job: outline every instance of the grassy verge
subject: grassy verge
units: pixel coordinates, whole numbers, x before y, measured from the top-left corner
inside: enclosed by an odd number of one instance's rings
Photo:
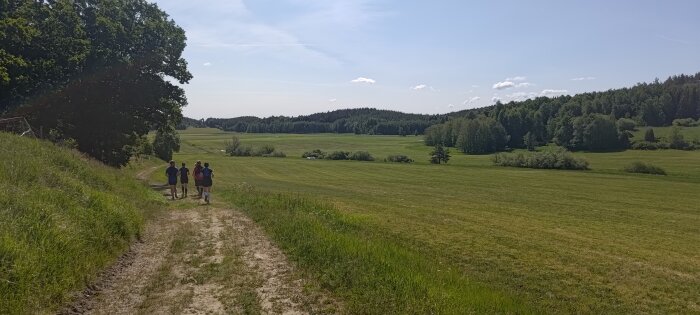
[[[72,151],[58,148],[49,143],[0,133],[0,201],[0,314],[31,313],[41,313],[54,311],[69,299],[69,293],[80,289],[93,278],[99,271],[118,257],[138,234],[143,223],[143,212],[158,208],[162,205],[160,199],[146,185],[136,182],[128,172],[115,170],[86,159]]]
[[[378,314],[407,313],[447,313],[456,314],[479,313],[532,313],[529,307],[507,295],[467,279],[463,274],[446,266],[442,266],[438,260],[426,255],[419,250],[392,240],[392,236],[379,232],[360,217],[341,213],[332,205],[292,194],[271,194],[257,191],[249,186],[242,185],[223,193],[224,198],[242,209],[262,226],[306,273],[319,281],[323,287],[343,297],[349,313]]]

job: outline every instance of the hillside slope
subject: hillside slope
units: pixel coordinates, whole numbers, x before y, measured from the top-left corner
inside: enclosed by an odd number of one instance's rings
[[[71,150],[59,148],[47,142],[0,133],[0,194],[0,314],[29,313],[42,313],[54,311],[69,299],[69,292],[83,288],[103,268],[115,260],[139,234],[145,212],[160,207],[161,199],[146,186],[136,181],[127,170],[116,170],[85,158]]]

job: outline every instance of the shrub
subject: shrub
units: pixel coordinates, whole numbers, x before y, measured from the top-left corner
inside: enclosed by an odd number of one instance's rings
[[[323,159],[326,157],[326,153],[323,151],[319,149],[317,149],[309,152],[305,152],[302,156],[302,158],[310,158]]]
[[[700,120],[698,121],[693,120],[695,119],[689,118],[685,118],[681,119],[677,119],[673,120],[672,124],[673,126],[688,127],[694,127],[699,125],[700,124]]]
[[[684,150],[688,148],[690,144],[685,141],[684,137],[681,133],[681,128],[677,126],[675,126],[671,128],[671,132],[669,138],[670,147],[673,149]]]
[[[234,154],[238,149],[241,145],[241,143],[239,137],[235,136],[233,136],[230,141],[225,142],[225,152],[230,155],[234,157]]]
[[[263,145],[263,146],[259,148],[254,152],[253,156],[265,156],[270,155],[275,151],[275,147],[271,145]]]
[[[617,122],[618,129],[621,131],[634,131],[636,126],[636,122],[634,120],[627,118],[620,118]]]
[[[493,156],[492,160],[494,165],[516,167],[540,169],[555,169],[578,170],[589,170],[589,163],[584,159],[575,157],[565,150],[557,150],[555,151],[549,151],[526,154],[521,153],[511,154],[500,153]]]
[[[353,154],[348,157],[350,160],[361,161],[372,161],[376,160],[374,158],[369,152],[365,151],[359,151],[352,153]]]
[[[385,161],[399,163],[412,163],[415,161],[409,157],[405,155],[391,155],[387,157]]]
[[[665,170],[660,167],[645,163],[641,162],[635,162],[624,168],[624,171],[631,173],[640,173],[647,174],[662,175],[666,175]]]
[[[656,142],[656,140],[657,140],[653,129],[652,128],[648,128],[650,129],[647,129],[644,136],[644,140],[648,142]]]
[[[350,152],[344,151],[335,151],[331,153],[330,153],[327,155],[326,155],[325,159],[334,160],[346,160],[349,158]]]
[[[639,141],[634,143],[631,148],[634,150],[656,150],[669,149],[670,147],[669,143],[661,142],[660,142]]]
[[[430,153],[430,160],[431,164],[440,164],[444,163],[447,164],[451,156],[450,153],[449,149],[445,149],[443,145],[439,144],[438,143]]]
[[[232,156],[237,156],[241,157],[246,156],[252,156],[252,152],[253,152],[252,146],[248,145],[240,145],[236,150],[230,153],[228,153]]]

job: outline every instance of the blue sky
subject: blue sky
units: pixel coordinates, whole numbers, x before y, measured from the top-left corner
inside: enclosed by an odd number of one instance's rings
[[[185,88],[190,104],[184,111],[186,116],[197,118],[245,116],[298,115],[344,108],[373,107],[419,113],[441,113],[493,104],[497,98],[505,102],[543,95],[553,96],[622,87],[675,74],[700,72],[700,1],[598,1],[510,1],[288,0],[155,0],[187,33],[189,43],[184,55],[195,78]]]

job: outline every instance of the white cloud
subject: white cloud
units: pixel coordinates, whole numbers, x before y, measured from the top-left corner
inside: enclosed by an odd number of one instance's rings
[[[507,99],[511,101],[522,101],[535,98],[539,96],[539,94],[535,92],[516,92],[506,96]]]
[[[428,86],[424,84],[421,84],[417,85],[411,88],[413,90],[422,90],[428,87]]]
[[[336,102],[338,100],[336,98],[332,98],[332,99],[327,100],[332,103]]]
[[[592,77],[588,76],[590,77],[583,77],[573,78],[570,80],[575,81],[584,81],[595,80],[596,78],[597,77]]]
[[[493,89],[501,90],[511,88],[516,86],[517,85],[513,82],[509,81],[505,81],[496,83],[493,85]]]
[[[565,95],[569,92],[566,90],[547,89],[545,89],[539,94],[542,96]]]
[[[506,81],[525,81],[527,78],[523,76],[514,76],[516,77],[507,78]]]
[[[358,78],[351,81],[353,83],[360,83],[373,84],[377,82],[374,79],[362,77],[358,77]]]
[[[527,82],[521,82],[523,83],[519,83],[514,86],[517,88],[533,86],[534,84]]]
[[[502,101],[500,100],[502,99],[498,96],[493,96],[491,100],[491,101],[495,103],[496,102]]]
[[[448,108],[454,108],[455,107],[454,104],[450,104],[449,103]]]
[[[469,105],[475,102],[480,100],[482,98],[480,97],[476,96],[468,99],[463,102],[464,105]]]
[[[208,67],[212,65],[212,63],[210,62],[205,62],[203,65],[203,66]]]

